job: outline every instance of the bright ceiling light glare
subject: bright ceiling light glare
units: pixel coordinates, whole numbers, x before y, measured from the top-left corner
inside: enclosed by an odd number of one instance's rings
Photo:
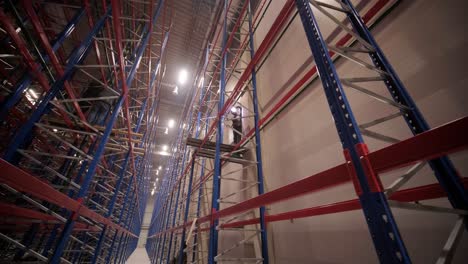
[[[168,133],[168,128],[166,126],[164,134],[165,132],[166,136]]]
[[[233,114],[237,114],[238,109],[236,109],[238,108],[234,106],[232,107],[231,108],[231,113]]]
[[[175,123],[176,122],[172,119],[171,118],[168,122],[168,127],[170,128],[174,127]]]
[[[178,95],[178,86],[175,86],[174,90],[172,92],[173,94]]]
[[[151,196],[153,196],[155,192],[155,189],[152,189],[151,194]]]
[[[156,175],[159,175],[159,170],[156,170]]]
[[[159,181],[159,178],[156,178],[156,181]]]
[[[28,91],[29,95],[35,99],[38,99],[38,96],[36,92],[32,89],[28,89]]]
[[[167,151],[168,150],[168,146],[167,145],[163,145],[162,148],[163,151]]]
[[[162,166],[160,166],[159,165],[158,170],[161,170],[162,168]]]
[[[179,73],[178,79],[178,83],[182,85],[186,83],[188,78],[188,72],[184,69],[182,69]]]
[[[54,132],[56,132],[54,133],[58,132],[58,130],[54,128],[53,131]]]

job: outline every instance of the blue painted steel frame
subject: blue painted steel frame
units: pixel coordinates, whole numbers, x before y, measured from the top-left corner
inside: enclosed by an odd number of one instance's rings
[[[27,72],[18,83],[13,90],[15,91],[4,101],[0,107],[0,120],[4,120],[5,117],[8,112],[18,101],[22,96],[25,89],[29,87],[35,77],[32,74]],[[52,49],[55,53],[58,49],[71,34],[74,30],[76,26],[84,15],[86,9],[82,8],[77,11],[77,12],[72,19],[68,23],[63,30],[52,43]],[[50,59],[47,55],[43,54],[44,59],[47,63]],[[42,70],[42,65],[38,63],[38,70]]]
[[[256,71],[254,66],[252,73],[251,79],[252,85],[254,116],[255,136],[256,147],[257,171],[258,191],[259,196],[264,193],[264,185],[263,168],[261,147],[261,143],[259,123],[259,115],[257,89]],[[263,259],[264,264],[269,264],[268,247],[267,229],[265,221],[265,207],[261,206],[259,209],[259,220],[261,232],[261,251]],[[250,55],[252,60],[255,54],[253,33],[252,16],[251,1],[249,1],[248,8],[249,39]]]
[[[116,200],[122,184],[127,167],[130,155],[130,151],[128,151],[119,172],[118,179],[113,196],[112,197],[107,209],[109,209],[105,215],[106,218],[112,215]],[[91,263],[96,263],[102,244],[103,240],[105,239],[105,235],[107,228],[106,225],[101,232]],[[145,111],[146,111],[147,99],[145,99],[143,103],[137,123],[136,127],[134,128],[134,132],[138,132],[142,122]]]
[[[371,163],[366,163],[366,148],[360,132],[341,84],[330,56],[325,42],[321,34],[308,0],[295,0],[307,37],[325,92],[345,153],[346,158],[348,162],[350,175],[354,175],[357,179],[360,190],[358,194],[377,253],[379,259],[381,263],[411,263],[410,259],[385,196],[380,186],[374,186],[380,183],[372,168],[368,166]]]
[[[185,206],[184,218],[183,223],[187,222],[189,212],[192,189],[193,177],[194,171],[195,159],[196,158],[192,157],[191,164],[189,180],[188,186],[187,195]],[[182,231],[181,244],[179,250],[179,259],[178,263],[181,264],[183,263],[183,256],[185,241],[185,234],[186,228],[184,227]]]
[[[81,185],[81,187],[77,196],[77,199],[82,199],[86,194],[93,177],[96,169],[104,150],[105,144],[106,144],[118,115],[120,109],[126,97],[126,93],[125,95],[120,96],[115,106],[111,117],[106,127],[93,159],[89,167],[84,180]],[[62,233],[58,244],[51,259],[51,263],[58,263],[65,247],[67,243],[75,222],[74,217],[70,217],[67,222]],[[134,62],[129,72],[126,82],[128,87],[131,85],[141,58],[145,50],[151,34],[147,32],[148,25],[146,23],[144,32],[146,33],[140,46],[136,53]],[[109,7],[105,16],[100,19],[99,22],[95,25],[98,29],[91,32],[94,36],[103,25],[106,19],[109,15],[112,9]],[[158,18],[163,1],[160,1],[153,17]],[[154,19],[152,23],[155,23],[156,19]]]
[[[396,102],[408,106],[411,110],[403,112],[403,116],[407,124],[414,135],[430,130],[430,128],[417,106],[398,77],[398,76],[369,31],[352,4],[349,0],[340,0],[350,11],[347,14],[349,21],[360,37],[364,39],[374,47],[375,51],[369,54],[375,66],[390,74],[387,76],[383,76],[386,80],[384,82],[390,94]],[[463,209],[468,210],[468,193],[465,189],[458,174],[450,160],[446,157],[443,157],[429,161],[430,166],[434,172],[441,186],[446,190],[448,198],[454,208]]]
[[[182,184],[178,184],[176,199],[174,206],[174,210],[172,222],[171,226],[174,227],[175,225],[178,208],[179,202],[180,193],[182,188]],[[178,174],[178,170],[183,170],[185,162],[186,151],[184,154],[182,158],[182,166],[180,166],[180,161],[176,163],[176,168],[174,168],[175,174],[175,178],[177,178]],[[171,232],[169,240],[169,245],[167,253],[166,262],[168,264],[170,263],[170,259],[172,244],[173,237],[173,233]]]
[[[17,150],[22,147],[26,146],[31,135],[34,126],[46,111],[49,106],[49,102],[55,98],[64,85],[65,81],[71,78],[73,74],[76,70],[75,66],[79,64],[83,61],[96,34],[103,26],[106,19],[110,13],[110,8],[103,17],[96,23],[94,27],[76,50],[73,53],[68,61],[62,78],[55,81],[50,89],[46,94],[28,120],[18,131],[8,147],[4,155],[4,159],[14,164],[17,162]]]
[[[216,143],[215,154],[212,197],[211,212],[212,213],[219,211],[220,186],[221,166],[221,145],[223,142],[224,113],[219,118],[217,125]],[[208,264],[214,264],[218,251],[218,232],[216,228],[219,221],[220,220],[216,219],[210,222],[209,244],[208,255]],[[225,76],[227,60],[226,52],[224,52],[221,59],[222,61],[219,80],[220,85],[219,94],[218,112],[221,112],[224,106],[226,83]],[[222,50],[225,48],[228,34],[227,29],[228,0],[224,0],[224,18],[223,27]]]

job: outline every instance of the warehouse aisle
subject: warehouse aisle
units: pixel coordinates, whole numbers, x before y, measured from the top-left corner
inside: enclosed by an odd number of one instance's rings
[[[126,264],[143,264],[150,263],[150,260],[147,253],[145,248],[143,247],[141,248],[139,247],[134,250],[134,251],[127,261]]]

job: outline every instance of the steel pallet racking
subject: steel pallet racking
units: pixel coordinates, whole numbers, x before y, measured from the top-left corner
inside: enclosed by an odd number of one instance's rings
[[[152,174],[150,158],[155,146],[154,142],[158,101],[150,99],[157,98],[162,75],[160,68],[169,31],[161,20],[160,15],[165,7],[164,1],[124,2],[113,0],[109,4],[105,1],[82,1],[80,5],[23,1],[5,1],[5,7],[0,9],[2,49],[11,55],[2,61],[3,92],[0,117],[5,126],[2,130],[3,137],[0,181],[2,192],[1,198],[2,220],[1,242],[3,259],[7,261],[37,261],[53,263],[89,262],[94,263],[123,263],[136,246],[149,189],[149,178]],[[86,94],[89,87],[102,90],[102,93]],[[63,13],[68,22],[65,26],[61,25],[63,18],[58,15]],[[159,46],[158,52],[151,50],[152,42]],[[77,38],[87,31],[83,39]]]
[[[152,263],[169,263],[175,260],[180,264],[187,258],[188,263],[238,262],[268,263],[267,223],[272,222],[362,209],[379,259],[381,263],[412,263],[391,211],[392,207],[456,214],[460,217],[441,253],[438,263],[448,263],[463,229],[467,206],[466,180],[458,175],[446,155],[466,148],[468,143],[461,133],[468,128],[468,119],[464,118],[434,129],[430,129],[393,69],[376,43],[366,25],[378,12],[393,5],[395,1],[375,1],[364,16],[360,16],[349,0],[341,0],[335,5],[317,1],[287,1],[255,53],[252,34],[256,24],[251,24],[250,0],[235,5],[230,1],[224,1],[224,8],[216,23],[205,61],[194,84],[200,99],[191,103],[198,112],[187,116],[186,122],[190,123],[188,135],[179,140],[192,146],[192,154],[184,169],[171,176],[158,196],[151,224],[147,247]],[[322,82],[344,151],[345,163],[317,174],[268,192],[262,190],[260,133],[263,127],[303,89],[306,83],[318,76]],[[294,10],[299,14],[316,64],[263,117],[259,118],[255,75],[287,24],[295,17]],[[349,182],[353,182],[358,199],[350,200],[271,215],[265,215],[264,206],[332,187]],[[357,124],[343,86],[358,91],[395,108],[396,112],[383,116],[364,124]],[[228,127],[229,108],[237,104],[246,109],[253,108],[249,121],[252,126],[239,143],[230,145],[229,140],[223,133]],[[226,186],[226,174],[234,174],[228,165],[236,162],[243,163],[240,172],[251,166],[258,168],[255,173],[258,179],[252,186],[238,185],[234,195]],[[404,119],[414,136],[403,140],[372,131],[371,127],[396,118]],[[374,76],[340,77],[333,63],[339,58],[349,60],[374,73]],[[400,190],[402,186],[426,164],[431,167],[439,183]],[[318,13],[336,24],[340,34],[331,42],[322,37],[319,24],[315,18]],[[414,164],[412,168],[387,188],[383,187],[378,174]],[[222,205],[226,197],[245,193],[253,186],[259,186],[258,195]],[[447,195],[453,208],[424,205],[421,201],[443,197]],[[385,142],[388,146],[370,153],[362,135]],[[382,83],[389,93],[384,96],[364,87],[363,83]],[[235,154],[250,148],[256,150],[256,160],[239,159]],[[235,250],[253,240],[256,248],[254,256]],[[181,250],[172,252],[165,237],[181,237],[176,244]],[[169,218],[184,213],[183,221],[169,223]],[[221,237],[222,230],[230,230],[242,234]],[[235,180],[246,182],[245,175],[238,174]],[[185,204],[178,202],[181,191],[186,200]],[[262,13],[265,0],[255,14]],[[234,84],[232,89],[225,88],[230,81]],[[369,55],[367,60],[355,54]],[[254,99],[249,102],[244,99],[249,96]],[[259,212],[247,216],[260,208]],[[225,240],[231,240],[230,246]]]

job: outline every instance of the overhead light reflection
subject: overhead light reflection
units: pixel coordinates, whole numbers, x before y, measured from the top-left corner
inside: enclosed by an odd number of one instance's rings
[[[171,118],[168,122],[168,127],[170,128],[174,127],[175,123],[176,122],[172,119]]]
[[[187,70],[183,69],[179,72],[178,80],[179,84],[183,85],[184,84],[185,84],[188,78],[188,74]]]

